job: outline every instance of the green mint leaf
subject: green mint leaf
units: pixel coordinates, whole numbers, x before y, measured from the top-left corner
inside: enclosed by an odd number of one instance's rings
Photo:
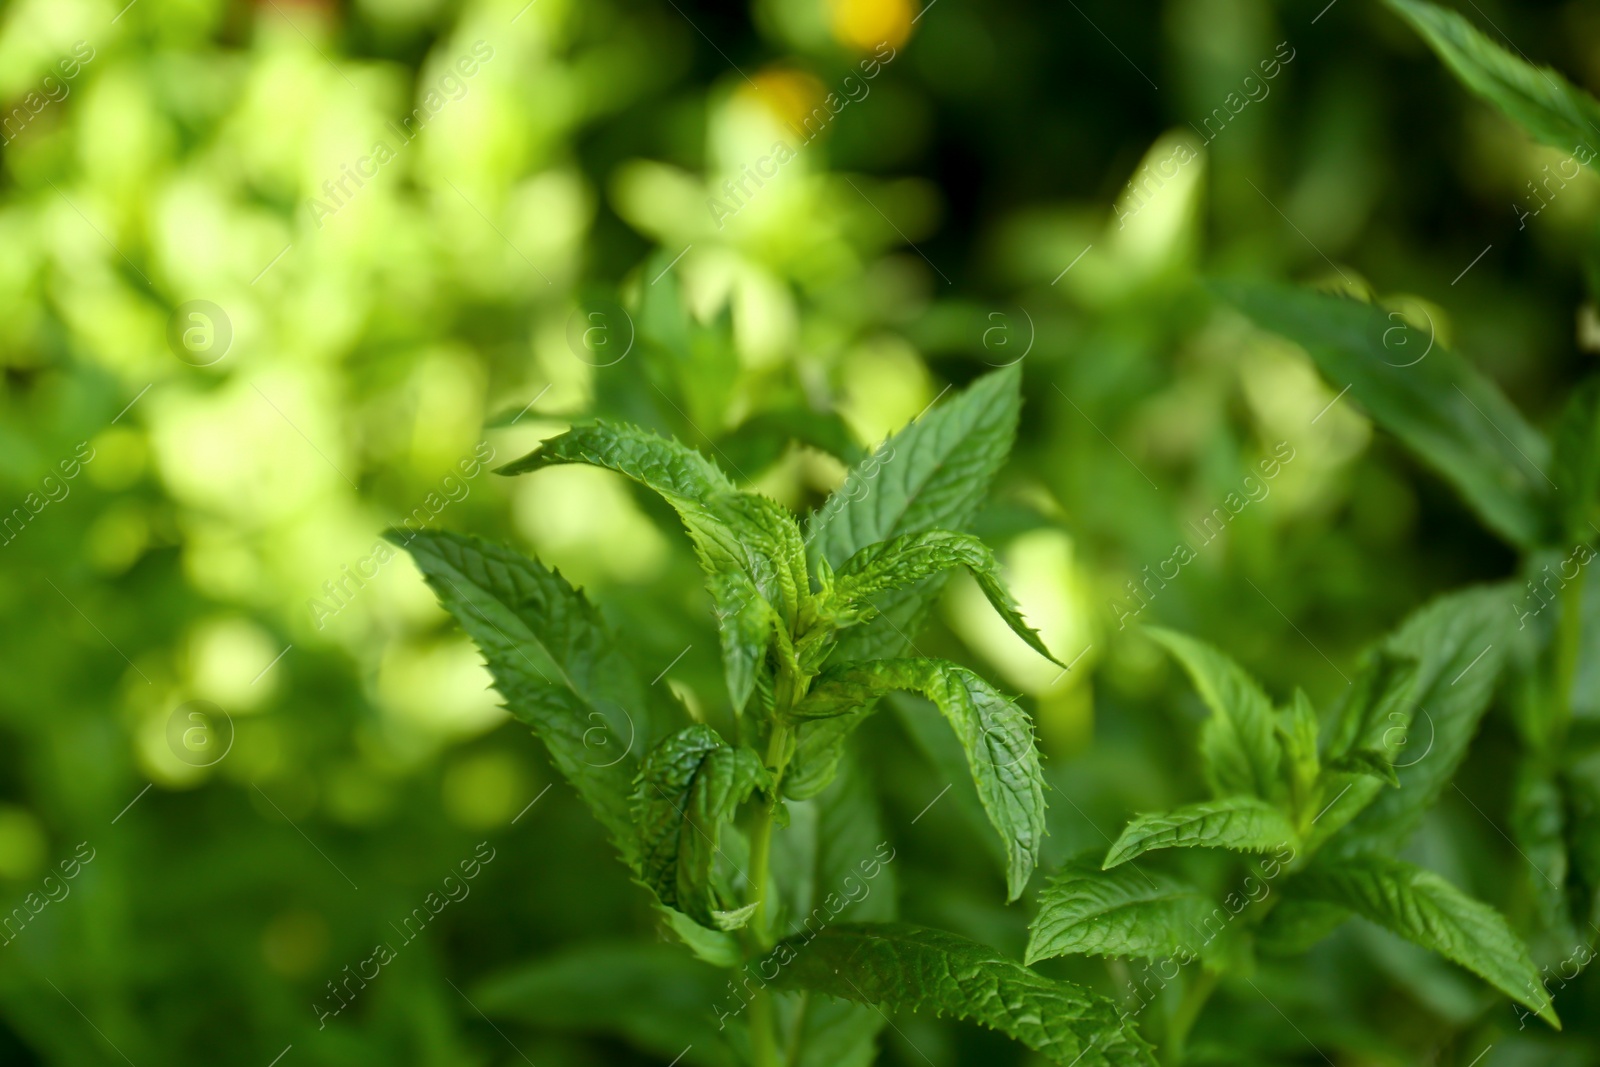
[[[858,464],[865,454],[846,422],[836,413],[814,411],[805,407],[793,405],[761,412],[751,416],[718,442],[718,453],[726,457],[730,465],[753,476],[770,468],[782,458],[792,445],[802,445],[835,457],[847,466]]]
[[[1349,387],[1351,395],[1374,419],[1450,482],[1489,528],[1514,545],[1525,548],[1538,544],[1547,533],[1550,508],[1549,444],[1519,413],[1494,383],[1464,359],[1436,342],[1431,334],[1406,325],[1396,313],[1348,298],[1278,284],[1216,283],[1217,291],[1267,330],[1277,333],[1305,348],[1334,388]]]
[[[970,772],[987,815],[1005,847],[1008,901],[1018,898],[1034,869],[1045,831],[1042,771],[1029,715],[974,672],[947,661],[902,658],[833,668],[818,677],[808,695],[792,712],[798,720],[821,715],[854,726],[869,711],[878,697],[895,690],[915,691],[933,702],[949,723],[965,751]]]
[[[842,487],[811,517],[806,531],[811,559],[824,559],[836,569],[861,549],[909,533],[935,529],[963,531],[970,525],[1013,444],[1020,408],[1020,367],[1013,366],[980,378],[955,399],[932,408],[888,440],[851,471]],[[943,583],[935,576],[912,587],[887,592],[878,600],[879,618],[844,634],[834,658],[837,663],[903,656]]]
[[[769,957],[777,966],[776,984],[781,988],[806,990],[893,1010],[927,1010],[969,1020],[1012,1037],[1061,1067],[1155,1067],[1150,1047],[1126,1024],[1111,1001],[1073,983],[1045,978],[983,945],[946,932],[896,924],[835,925],[811,937],[799,936],[780,943]]]
[[[813,864],[805,881],[807,900],[782,918],[781,924],[796,936],[821,929],[834,922],[885,922],[897,917],[895,851],[887,842],[887,832],[868,776],[860,771],[847,752],[840,774],[815,800],[790,804],[795,809],[815,806]],[[820,997],[808,997],[796,1009],[794,1060],[796,1067],[832,1067],[854,1064],[864,1067],[875,1058],[876,1039],[887,1020],[873,1007]]]
[[[959,566],[967,568],[994,609],[1020,638],[1036,651],[1059,666],[1066,667],[1050,653],[1036,631],[1027,625],[1018,606],[1000,580],[999,564],[992,551],[976,536],[944,530],[928,530],[904,535],[861,549],[842,565],[834,575],[832,600],[839,610],[864,610],[869,618],[876,613],[876,601],[884,592],[915,584]]]
[[[845,921],[887,921],[896,917],[896,872],[892,862],[896,853],[888,844],[888,833],[868,776],[848,756],[844,772],[815,801],[818,808],[814,903],[832,903],[830,895],[841,897]],[[796,915],[796,927],[804,921]]]
[[[728,747],[710,727],[697,723],[669,737],[649,753],[641,766],[632,806],[641,842],[639,873],[663,905],[677,909],[704,926],[724,930],[740,927],[749,917],[749,908],[730,909],[713,880],[713,864],[720,852],[720,831],[751,792],[770,783],[770,776],[758,755],[749,749]]]
[[[1600,377],[1591,377],[1576,389],[1563,411],[1554,433],[1554,455],[1551,476],[1559,487],[1557,525],[1564,542],[1587,544],[1597,536],[1595,523],[1597,502],[1600,498]]]
[[[561,464],[582,463],[618,471],[662,496],[677,512],[688,531],[708,581],[720,622],[728,686],[735,710],[742,710],[754,689],[756,675],[778,622],[792,629],[810,585],[798,529],[792,517],[778,505],[758,495],[739,492],[716,465],[694,449],[636,427],[599,424],[576,428],[541,443],[537,449],[497,472],[511,476]]]
[[[937,529],[961,531],[971,524],[1014,440],[1020,411],[1020,369],[1014,366],[982,377],[952,401],[932,408],[888,440],[850,472],[845,482],[808,521],[806,541],[813,569],[823,576],[864,548],[909,533]],[[913,586],[883,592],[876,600],[877,618],[844,631],[831,655],[834,663],[860,662],[906,655],[945,579],[936,574]],[[785,783],[785,794],[797,797],[810,795],[833,779],[839,751],[853,726],[847,719],[800,724],[798,728],[796,761]]]
[[[1297,688],[1292,703],[1278,711],[1276,729],[1285,754],[1297,811],[1302,803],[1311,796],[1321,772],[1321,762],[1319,752],[1319,721],[1310,699],[1301,689]]]
[[[1317,865],[1303,873],[1290,887],[1297,897],[1339,905],[1472,971],[1514,1000],[1530,1008],[1559,1030],[1560,1024],[1525,945],[1495,909],[1466,895],[1435,873],[1398,860],[1375,856],[1366,856]]]
[[[648,379],[647,401],[665,400],[654,405],[669,422],[676,425],[680,436],[720,431],[739,379],[739,357],[733,334],[731,313],[727,307],[710,323],[701,323],[692,316],[672,264],[672,253],[661,249],[644,264],[642,273],[655,283],[642,286],[637,314],[637,341],[644,359],[628,364],[632,372]],[[621,344],[612,352],[600,347],[591,358],[599,365],[622,359]],[[607,341],[621,341],[628,329],[621,323],[606,323],[612,329]],[[601,382],[616,376],[632,377],[619,369],[613,374],[596,375]]]
[[[1332,773],[1369,776],[1398,788],[1401,783],[1396,770],[1388,754],[1376,749],[1359,749],[1331,761],[1327,768]]]
[[[1280,809],[1255,797],[1235,796],[1186,806],[1167,813],[1139,815],[1127,826],[1112,847],[1104,862],[1104,869],[1109,870],[1152,850],[1167,848],[1224,848],[1236,851],[1261,852],[1298,844],[1294,827]]]
[[[1265,954],[1278,957],[1303,956],[1350,918],[1350,911],[1342,906],[1317,900],[1301,899],[1285,896],[1266,916],[1256,930],[1255,945]]]
[[[1411,696],[1416,687],[1417,662],[1388,651],[1384,642],[1380,641],[1361,655],[1355,679],[1342,695],[1333,712],[1324,749],[1326,760],[1334,761],[1359,747],[1382,749],[1386,735],[1397,744],[1404,739],[1403,724],[1409,722],[1414,705]]]
[[[1496,106],[1540,142],[1568,153],[1580,145],[1600,142],[1600,103],[1550,68],[1532,66],[1491,41],[1458,14],[1419,0],[1387,0],[1389,6],[1411,24],[1468,88],[1484,100]]]
[[[1080,858],[1067,863],[1039,895],[1039,912],[1031,924],[1025,960],[1030,965],[1041,959],[1073,954],[1158,959],[1175,954],[1194,941],[1203,921],[1215,908],[1199,890],[1169,875],[1125,865],[1106,872],[1093,860]]]
[[[639,756],[685,718],[680,710],[646,688],[597,610],[556,572],[503,546],[449,532],[390,530],[384,536],[408,551],[443,606],[454,615],[481,651],[510,713],[530,726],[550,752],[553,762],[599,819],[629,863],[636,857],[637,838],[628,803]]]
[[[682,912],[654,900],[652,904],[667,928],[700,959],[718,968],[731,969],[739,967],[745,960],[745,949],[737,933],[714,929],[701,924]]]
[[[1387,654],[1413,661],[1417,666],[1403,705],[1371,725],[1364,746],[1387,754],[1399,777],[1399,789],[1386,789],[1375,779],[1358,777],[1344,795],[1333,800],[1316,825],[1313,842],[1324,841],[1343,828],[1333,845],[1339,852],[1397,851],[1452,780],[1495,691],[1516,628],[1511,585],[1479,587],[1439,598],[1410,616],[1382,645]]]
[[[1525,879],[1537,911],[1539,927],[1564,946],[1575,944],[1579,938],[1569,906],[1566,887],[1571,865],[1566,841],[1567,821],[1566,803],[1559,782],[1547,768],[1531,758],[1525,758],[1519,766],[1512,785],[1509,823],[1517,849],[1526,860]],[[1576,919],[1585,923],[1589,917],[1581,910]]]
[[[1223,797],[1246,792],[1269,801],[1284,795],[1283,750],[1278,738],[1272,704],[1256,682],[1236,663],[1214,647],[1183,634],[1149,626],[1144,630],[1181,662],[1211,714],[1202,730],[1200,746],[1205,762],[1207,780],[1215,796]]]
[[[730,1031],[719,1031],[707,1007],[725,996],[726,975],[716,968],[687,957],[674,946],[648,943],[586,943],[491,976],[472,990],[472,1002],[492,1018],[515,1021],[548,1033],[616,1034],[641,1051],[667,1061],[693,1046],[680,1062],[698,1067],[737,1067],[742,1061],[727,1041]]]

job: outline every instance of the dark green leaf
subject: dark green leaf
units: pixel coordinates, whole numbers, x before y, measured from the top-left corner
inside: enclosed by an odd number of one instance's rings
[[[1203,920],[1214,910],[1212,902],[1196,889],[1162,872],[1148,872],[1131,865],[1104,872],[1092,859],[1079,859],[1069,862],[1040,893],[1038,913],[1031,925],[1025,961],[1030,964],[1045,958],[1074,954],[1155,959],[1173,955],[1193,942]]]
[[[855,440],[848,425],[837,413],[813,411],[805,407],[791,406],[762,412],[749,418],[718,443],[718,452],[727,457],[730,465],[751,475],[757,475],[781,459],[792,444],[804,445],[836,457],[848,466],[857,464],[864,457],[864,450]]]
[[[1266,915],[1256,932],[1255,943],[1265,954],[1282,957],[1302,956],[1331,934],[1351,916],[1346,907],[1321,901],[1285,897]]]
[[[1350,299],[1286,286],[1250,283],[1216,283],[1216,290],[1262,326],[1303,346],[1335,388],[1345,388],[1379,423],[1452,483],[1487,526],[1518,547],[1532,547],[1548,535],[1550,510],[1549,445],[1488,378],[1459,356],[1380,307]]]
[[[1012,366],[981,378],[952,401],[934,407],[888,440],[851,471],[842,487],[809,519],[806,538],[812,560],[824,559],[836,569],[862,548],[909,533],[935,529],[966,531],[1011,447],[1020,411],[1020,369]],[[903,656],[943,581],[935,576],[913,587],[888,592],[877,601],[882,617],[845,634],[835,655],[835,663]]]
[[[1432,872],[1401,861],[1377,856],[1365,856],[1321,864],[1307,871],[1292,884],[1297,897],[1343,906],[1415,943],[1440,954],[1480,976],[1511,998],[1529,1007],[1559,1029],[1559,1022],[1526,947],[1496,910],[1472,898]]]
[[[385,537],[408,550],[430,586],[479,647],[510,712],[533,729],[550,751],[553,761],[607,829],[628,862],[633,860],[638,845],[628,802],[639,757],[679,721],[682,713],[645,687],[596,609],[557,573],[503,546],[447,532],[390,530]]]
[[[1526,880],[1536,904],[1540,928],[1552,936],[1556,942],[1569,949],[1578,937],[1569,908],[1566,887],[1569,869],[1569,860],[1566,843],[1566,812],[1559,783],[1547,770],[1531,759],[1525,759],[1514,777],[1511,798],[1510,824],[1518,852],[1527,860]],[[1580,913],[1578,919],[1585,922],[1589,916]]]
[[[1600,136],[1600,103],[1552,69],[1530,65],[1491,41],[1458,14],[1420,0],[1387,0],[1389,6],[1411,23],[1468,88],[1506,114],[1544,144],[1569,153],[1582,144],[1593,145]]]
[[[1202,731],[1201,746],[1208,781],[1215,796],[1222,797],[1238,793],[1249,793],[1268,801],[1284,795],[1283,752],[1276,733],[1275,718],[1271,703],[1255,681],[1229,657],[1207,644],[1173,631],[1151,627],[1144,631],[1165,647],[1184,667],[1211,714]]]
[[[1150,1048],[1124,1021],[1111,1001],[1071,983],[1046,979],[985,946],[945,932],[894,924],[833,926],[812,938],[799,937],[780,943],[771,956],[779,966],[776,984],[783,988],[807,990],[894,1010],[928,1010],[970,1020],[1006,1034],[1062,1067],[1155,1067]]]
[[[1139,815],[1126,827],[1107,855],[1104,866],[1108,870],[1151,850],[1167,848],[1224,848],[1236,851],[1259,852],[1297,843],[1297,836],[1293,826],[1280,809],[1255,797],[1236,796],[1186,806],[1167,813]]]
[[[710,1009],[725,992],[726,975],[668,945],[621,943],[584,945],[552,955],[542,954],[534,961],[486,979],[472,992],[473,1003],[494,1018],[512,1020],[546,1031],[621,1035],[639,1050],[668,1060],[692,1046],[681,1062],[706,1067],[735,1067],[744,1060],[728,1042],[735,1029],[718,1030]]]
[[[1389,711],[1387,719],[1372,723],[1364,745],[1387,754],[1399,778],[1399,789],[1388,789],[1372,778],[1356,778],[1347,793],[1333,801],[1317,823],[1314,841],[1325,840],[1348,822],[1335,845],[1339,851],[1396,851],[1450,783],[1493,696],[1514,629],[1511,586],[1501,585],[1471,589],[1439,598],[1412,615],[1382,646],[1389,654],[1417,664],[1404,710]]]
[[[1586,544],[1600,534],[1595,525],[1596,505],[1600,498],[1600,377],[1591,377],[1573,391],[1555,431],[1552,478],[1560,488],[1557,494],[1559,510],[1558,527],[1565,542],[1571,544]]]
[[[1387,753],[1374,749],[1360,749],[1351,752],[1329,763],[1328,770],[1333,773],[1371,776],[1397,788],[1401,785],[1398,775]]]
[[[904,535],[861,549],[839,568],[834,577],[832,603],[839,611],[865,611],[867,619],[876,613],[876,600],[887,591],[913,585],[958,566],[967,567],[992,606],[1016,634],[1040,654],[1064,667],[1048,650],[1035,630],[1027,626],[1020,609],[1000,580],[999,565],[992,551],[976,536],[943,530],[928,530]]]
[[[1017,899],[1035,867],[1044,832],[1043,779],[1029,715],[970,670],[945,661],[904,658],[833,668],[818,677],[807,697],[795,709],[796,716],[827,715],[850,724],[858,723],[877,698],[892,690],[916,691],[934,703],[950,724],[966,753],[970,772],[990,821],[1006,846],[1008,899]]]
[[[819,930],[833,921],[856,922],[888,921],[897,917],[895,852],[887,843],[887,833],[867,776],[852,765],[848,753],[840,775],[812,802],[816,807],[814,869],[807,905],[788,916],[784,923],[796,935]],[[796,1067],[842,1067],[872,1063],[877,1036],[885,1024],[884,1016],[875,1008],[817,996],[803,996],[797,1007]]]
[[[766,785],[771,777],[753,750],[728,747],[710,726],[695,724],[662,741],[643,761],[632,806],[640,838],[640,876],[663,904],[683,912],[701,925],[725,930],[739,926],[748,919],[748,908],[733,909],[713,882],[713,864],[720,852],[719,841],[723,824],[731,820],[737,808],[756,788]]]
[[[601,424],[576,428],[541,443],[537,449],[497,472],[511,476],[561,464],[584,463],[617,471],[661,495],[677,512],[688,531],[708,581],[721,626],[729,690],[736,710],[743,708],[754,688],[756,671],[764,657],[776,623],[793,628],[810,585],[796,522],[783,508],[761,496],[737,491],[714,463],[693,449],[636,427]]]

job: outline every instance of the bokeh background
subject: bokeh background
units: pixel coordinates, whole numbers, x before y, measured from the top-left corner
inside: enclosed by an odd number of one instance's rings
[[[1136,618],[1193,631],[1240,657],[1281,700],[1298,684],[1326,702],[1361,647],[1435,592],[1513,573],[1517,561],[1443,487],[1319,378],[1304,355],[1211,299],[1204,277],[1246,273],[1372,292],[1417,308],[1545,426],[1600,345],[1584,285],[1598,185],[1585,174],[1533,218],[1529,184],[1560,159],[1465,94],[1408,29],[1371,0],[1102,2],[551,0],[19,0],[0,6],[0,511],[16,517],[0,540],[0,903],[9,913],[73,857],[93,856],[0,952],[0,1063],[11,1064],[639,1064],[669,1062],[673,1034],[531,1005],[485,1017],[472,991],[519,964],[568,962],[576,976],[603,941],[656,936],[648,905],[528,733],[499,710],[476,654],[403,557],[377,551],[379,531],[407,519],[509,540],[582,583],[690,704],[723,700],[712,615],[684,538],[666,513],[608,473],[570,467],[516,480],[488,473],[578,417],[624,417],[717,449],[751,483],[804,512],[840,481],[847,460],[986,369],[1024,360],[1022,439],[979,529],[997,545],[1028,615],[1074,670],[1059,677],[953,583],[923,649],[980,666],[1034,709],[1053,786],[1049,866],[1144,811],[1198,795],[1188,740],[1201,713],[1183,681],[1132,624],[1127,589],[1274,452],[1294,459]],[[982,822],[960,790],[916,819],[945,780],[929,741],[883,714],[863,733],[896,847],[902,915],[1019,952],[1029,907],[1006,907]],[[1481,992],[1463,973],[1353,926],[1272,983],[1303,1031],[1369,1047],[1373,1063],[1420,1063],[1477,1013]],[[1494,768],[1476,774],[1484,816],[1453,795],[1424,828],[1427,862],[1515,916],[1522,907]],[[1480,2],[1466,12],[1483,30],[1592,89],[1600,85],[1600,16],[1591,5]],[[314,1003],[465,859],[494,857],[340,1018],[319,1029]],[[1023,1062],[1015,1047],[925,1016],[885,1032],[884,1063]],[[1509,1025],[1490,1064],[1590,1062],[1597,1019],[1561,1007],[1570,1029],[1561,1047]],[[1219,1014],[1283,1037],[1284,1063],[1311,1062],[1282,1017],[1243,1001]],[[772,179],[726,190],[782,140],[794,148]],[[1253,75],[1266,90],[1221,126],[1201,124]],[[792,131],[833,93],[837,111],[809,141]],[[1577,712],[1600,715],[1600,688],[1586,669]]]

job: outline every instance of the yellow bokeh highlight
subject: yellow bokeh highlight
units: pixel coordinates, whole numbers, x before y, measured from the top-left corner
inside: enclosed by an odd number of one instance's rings
[[[822,105],[826,91],[820,81],[808,72],[788,67],[770,67],[756,73],[752,79],[756,89],[740,87],[740,98],[757,101],[785,129],[798,129],[814,109]]]
[[[829,0],[830,27],[835,39],[842,45],[862,51],[869,51],[883,42],[898,49],[909,37],[915,14],[911,0]]]

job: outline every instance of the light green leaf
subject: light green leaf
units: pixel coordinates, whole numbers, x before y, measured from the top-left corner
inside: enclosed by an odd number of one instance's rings
[[[1020,407],[1020,367],[1013,366],[980,378],[955,399],[932,408],[888,440],[850,472],[843,486],[809,519],[806,537],[812,559],[824,559],[836,569],[861,549],[909,533],[936,529],[964,531],[974,518],[1014,440]],[[936,575],[915,586],[886,592],[877,602],[882,616],[845,634],[833,661],[852,662],[904,655],[944,580]]]
[[[1312,796],[1321,768],[1319,749],[1319,722],[1314,708],[1304,691],[1297,688],[1292,702],[1277,713],[1276,730],[1283,748],[1290,777],[1296,812]]]
[[[1045,831],[1042,773],[1029,715],[974,672],[942,660],[902,659],[831,668],[817,678],[808,696],[793,709],[795,717],[830,716],[854,726],[880,696],[895,689],[920,693],[936,705],[962,743],[980,799],[1007,852],[1006,874],[1009,900],[1017,899],[1032,873]]]
[[[693,1046],[680,1062],[698,1067],[733,1067],[745,1061],[737,1052],[745,1035],[732,1027],[719,1031],[711,1011],[726,994],[726,973],[688,957],[674,946],[634,942],[583,945],[545,955],[484,980],[472,992],[472,1002],[493,1018],[516,1021],[545,1031],[587,1034],[617,1034],[641,1051],[667,1061]],[[740,1045],[735,1047],[728,1039],[737,1033]]]
[[[1123,1021],[1112,1001],[1072,983],[1044,978],[985,946],[946,932],[895,924],[831,926],[813,938],[798,937],[780,943],[768,958],[778,965],[777,986],[802,989],[893,1010],[927,1010],[966,1019],[1008,1035],[1062,1067],[1155,1067],[1150,1047]]]
[[[755,789],[770,783],[770,777],[760,758],[751,749],[728,747],[710,727],[697,723],[669,737],[649,753],[640,769],[633,807],[641,843],[640,876],[665,906],[675,908],[704,926],[725,930],[740,927],[749,917],[750,909],[730,907],[713,881],[713,863],[719,854],[721,828]]]
[[[1107,855],[1103,868],[1108,870],[1151,850],[1166,848],[1224,848],[1236,851],[1261,852],[1298,842],[1295,829],[1280,809],[1255,797],[1235,796],[1186,806],[1167,813],[1139,815],[1126,827]]]
[[[1064,667],[1048,650],[1035,630],[1027,625],[1016,603],[999,579],[999,564],[992,551],[976,536],[944,530],[928,530],[904,535],[863,548],[843,564],[834,575],[833,592],[828,608],[845,613],[849,618],[862,617],[869,619],[876,614],[876,599],[887,591],[919,583],[928,578],[959,566],[967,567],[990,603],[1018,636],[1043,656]]]
[[[680,911],[662,904],[656,899],[652,905],[668,929],[700,959],[718,968],[730,969],[739,967],[745,961],[745,950],[738,933],[719,930],[702,925]]]
[[[1423,947],[1436,952],[1475,973],[1514,1000],[1529,1007],[1557,1029],[1561,1026],[1525,945],[1496,910],[1472,898],[1432,872],[1401,861],[1377,856],[1366,856],[1317,865],[1297,878],[1291,887],[1297,897],[1339,905]]]
[[[1183,664],[1201,698],[1212,714],[1201,731],[1201,750],[1205,759],[1207,779],[1215,796],[1222,797],[1245,792],[1270,801],[1284,795],[1283,752],[1277,736],[1273,706],[1256,682],[1238,664],[1214,647],[1183,634],[1150,626],[1144,630]]]
[[[1336,390],[1349,386],[1350,394],[1381,425],[1449,481],[1488,527],[1517,547],[1532,547],[1546,536],[1550,510],[1549,445],[1485,375],[1427,334],[1405,324],[1397,314],[1350,298],[1279,285],[1229,282],[1214,285],[1217,291],[1262,326],[1304,347]]]
[[[511,476],[561,464],[584,463],[617,471],[661,495],[676,511],[690,535],[710,588],[720,622],[729,689],[736,711],[744,707],[754,687],[755,677],[777,623],[792,629],[809,586],[802,543],[794,520],[782,507],[756,494],[739,492],[716,465],[694,449],[636,427],[599,423],[571,430],[541,443],[535,451],[496,472]]]
[[[618,640],[593,606],[558,574],[504,546],[447,532],[392,530],[384,534],[389,541],[407,549],[444,607],[456,617],[481,651],[509,711],[531,727],[550,752],[553,761],[606,828],[628,863],[637,855],[637,840],[629,803],[639,756],[688,716],[643,685]]]
[[[1093,860],[1079,858],[1068,863],[1047,885],[1039,896],[1039,911],[1031,925],[1025,960],[1030,965],[1041,959],[1075,954],[1156,959],[1175,954],[1195,941],[1202,922],[1214,909],[1214,904],[1195,888],[1166,874],[1125,866],[1106,872]]]
[[[1574,390],[1555,429],[1552,479],[1559,485],[1557,527],[1567,545],[1586,544],[1596,537],[1596,505],[1600,500],[1600,376],[1591,377]]]
[[[1581,144],[1595,145],[1600,139],[1600,105],[1586,92],[1570,84],[1562,75],[1548,68],[1532,66],[1491,41],[1458,14],[1419,0],[1387,0],[1389,6],[1410,22],[1467,87],[1510,117],[1542,143],[1569,153]]]

